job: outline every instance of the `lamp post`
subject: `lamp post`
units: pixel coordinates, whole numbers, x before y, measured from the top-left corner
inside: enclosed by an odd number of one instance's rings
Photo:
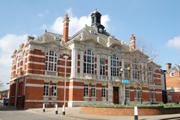
[[[130,76],[130,67],[126,67],[128,68],[122,69],[119,71],[124,72],[124,70],[128,70],[128,79],[123,79],[122,82],[124,85],[124,104],[125,106],[127,102],[126,93],[126,84],[129,84]]]
[[[63,56],[65,60],[65,65],[64,70],[65,68],[64,73],[65,71],[64,76],[64,102],[62,110],[62,114],[65,115],[65,111],[66,99],[66,70],[67,64],[67,60],[69,56],[66,54],[63,55]]]
[[[167,101],[167,93],[166,80],[166,70],[162,70],[161,68],[161,72],[163,81],[163,84],[164,82],[163,87],[162,93],[163,103],[165,103],[166,105]]]

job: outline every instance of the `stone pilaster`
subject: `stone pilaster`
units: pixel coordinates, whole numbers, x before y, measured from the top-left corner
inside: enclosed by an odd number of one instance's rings
[[[77,57],[78,53],[77,55],[78,52],[76,48],[75,49],[75,45],[72,45],[71,48],[72,51],[71,56],[71,78],[75,78],[77,73]]]
[[[83,65],[84,61],[84,51],[80,51],[80,78],[83,78],[83,74],[84,68],[83,70],[84,67],[84,63]]]
[[[97,78],[100,79],[100,57],[101,56],[97,55]]]
[[[110,82],[111,79],[111,56],[108,56],[108,78]]]
[[[124,73],[125,69],[124,59],[122,59],[122,64],[121,62],[122,68],[122,72],[121,70],[122,74],[122,79],[125,79],[125,71]]]

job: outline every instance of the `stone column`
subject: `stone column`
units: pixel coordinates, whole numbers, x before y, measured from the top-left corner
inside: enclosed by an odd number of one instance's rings
[[[108,85],[108,101],[109,103],[113,103],[113,87],[111,82],[109,80]]]
[[[84,51],[80,51],[80,78],[83,78],[83,74],[84,68],[83,70],[84,67],[84,63],[83,65],[84,61]]]
[[[75,45],[72,45],[71,48],[72,51],[71,56],[71,78],[75,78],[77,73],[77,48],[76,50]]]
[[[108,56],[108,78],[110,82],[111,80],[111,56]]]
[[[126,72],[124,72],[126,68],[123,66],[125,66],[124,63],[124,59],[122,59],[122,72],[121,70],[122,74],[122,79],[125,79],[125,74],[124,73]]]
[[[145,77],[144,72],[144,65],[145,64],[141,63],[141,69],[140,73],[142,74],[142,78],[141,76],[143,83],[145,82],[144,75]]]
[[[98,81],[100,78],[100,57],[101,56],[97,55],[97,75]]]

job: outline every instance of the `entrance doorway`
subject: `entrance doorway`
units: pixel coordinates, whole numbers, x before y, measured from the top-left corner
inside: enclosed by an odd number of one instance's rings
[[[113,87],[113,103],[115,104],[119,104],[119,87]]]

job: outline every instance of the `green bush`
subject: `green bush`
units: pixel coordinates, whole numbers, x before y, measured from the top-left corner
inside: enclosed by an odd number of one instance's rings
[[[127,105],[118,104],[106,103],[100,103],[92,102],[88,102],[83,104],[81,105],[85,107],[90,107],[105,108],[134,108],[132,107],[137,106],[141,108],[180,108],[180,104],[171,103],[165,104],[162,103],[158,104],[145,104],[131,103]]]

